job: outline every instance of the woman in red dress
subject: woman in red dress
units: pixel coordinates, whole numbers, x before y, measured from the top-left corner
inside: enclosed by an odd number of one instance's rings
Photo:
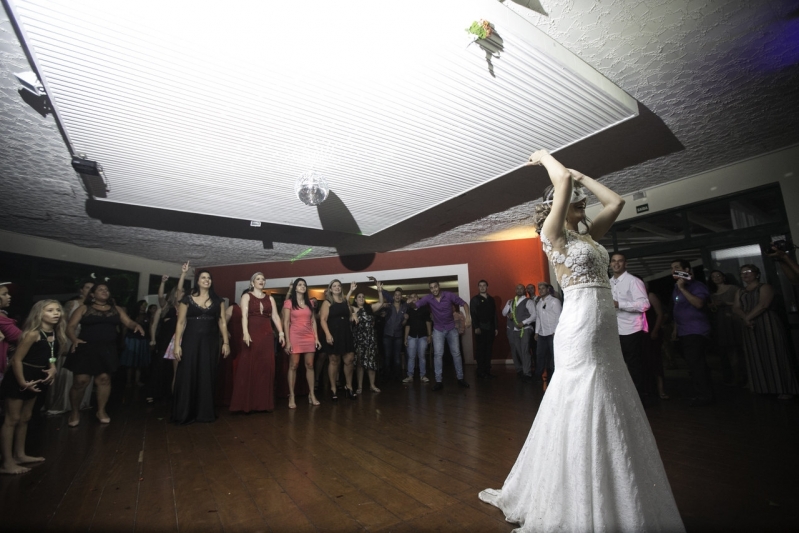
[[[297,369],[300,361],[300,354],[303,354],[306,378],[309,388],[309,405],[320,405],[314,393],[314,358],[315,350],[321,347],[318,336],[314,311],[307,297],[307,282],[301,278],[297,278],[293,283],[283,308],[284,331],[288,331],[288,340],[286,344],[286,351],[290,357],[288,373],[289,397],[288,407],[292,409],[296,408],[294,393]]]
[[[274,298],[263,292],[265,277],[259,272],[252,276],[250,285],[252,290],[241,298],[243,341],[237,360],[233,392],[230,405],[230,411],[272,411],[274,407],[275,364],[273,322],[278,332],[281,346],[285,344],[280,317]]]

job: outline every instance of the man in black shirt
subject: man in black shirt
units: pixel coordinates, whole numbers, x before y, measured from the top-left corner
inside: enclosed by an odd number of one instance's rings
[[[431,342],[432,334],[432,323],[428,305],[418,308],[411,306],[407,306],[405,313],[404,341],[408,358],[407,363],[407,377],[403,379],[403,383],[409,383],[413,381],[416,359],[418,355],[419,363],[419,373],[422,382],[426,383],[430,381],[426,376],[426,361],[425,357],[428,344]]]
[[[471,299],[469,305],[476,342],[475,350],[477,363],[477,377],[485,379],[490,379],[494,377],[490,372],[493,345],[497,332],[496,306],[492,297],[487,293],[488,283],[484,280],[480,280],[478,284],[479,293]]]

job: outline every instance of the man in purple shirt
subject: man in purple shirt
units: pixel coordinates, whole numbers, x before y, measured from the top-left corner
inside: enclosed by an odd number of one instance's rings
[[[676,281],[672,296],[674,325],[673,339],[679,339],[683,355],[689,364],[695,396],[692,400],[691,405],[696,406],[707,405],[713,403],[713,393],[706,359],[707,345],[711,329],[709,320],[705,312],[706,303],[710,297],[709,289],[702,283],[693,279],[692,270],[689,262],[685,260],[676,260],[671,265],[673,276]]]
[[[469,384],[464,380],[462,356],[460,352],[459,335],[453,317],[453,305],[464,307],[467,328],[471,327],[471,317],[468,303],[462,299],[449,292],[441,291],[438,280],[431,280],[429,284],[430,294],[419,299],[417,295],[410,296],[407,304],[417,307],[429,305],[434,326],[432,338],[433,337],[435,384],[432,390],[437,391],[443,389],[443,363],[444,345],[445,339],[449,346],[455,368],[459,386],[469,389]]]

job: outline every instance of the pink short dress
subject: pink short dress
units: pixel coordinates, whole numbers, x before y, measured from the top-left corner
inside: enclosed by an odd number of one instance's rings
[[[290,309],[290,330],[288,334],[291,345],[292,353],[314,353],[316,349],[315,344],[315,339],[313,326],[314,322],[314,315],[311,307],[307,305],[299,309],[293,309],[291,300],[286,300],[283,305],[283,310]]]

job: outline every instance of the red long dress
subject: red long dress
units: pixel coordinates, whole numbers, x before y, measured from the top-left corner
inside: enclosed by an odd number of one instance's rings
[[[230,411],[272,411],[274,407],[274,391],[275,369],[274,336],[271,322],[272,308],[268,294],[259,299],[250,292],[248,310],[248,329],[251,339],[250,347],[242,343],[236,366],[233,393],[230,405]]]

